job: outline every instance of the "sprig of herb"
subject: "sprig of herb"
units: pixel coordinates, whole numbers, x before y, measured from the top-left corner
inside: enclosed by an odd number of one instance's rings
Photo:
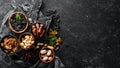
[[[49,45],[54,46],[55,42],[55,40],[58,38],[55,36],[50,37],[49,38],[48,37]]]
[[[19,21],[21,20],[21,18],[20,14],[16,14],[16,20]]]

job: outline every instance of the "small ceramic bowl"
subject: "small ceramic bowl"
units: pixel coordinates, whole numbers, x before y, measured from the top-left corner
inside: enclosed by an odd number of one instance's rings
[[[30,33],[28,32],[26,32],[22,34],[19,36],[19,43],[21,48],[25,50],[27,50],[33,47],[34,45],[35,40],[34,36]]]
[[[55,56],[54,53],[54,51],[49,48],[44,47],[40,50],[39,55],[39,57],[41,61],[45,63],[49,63],[53,61]]]
[[[28,27],[29,23],[28,18],[24,13],[20,12],[15,12],[11,14],[8,19],[8,23],[9,27],[12,31],[16,33],[20,33],[25,32]],[[19,22],[19,20],[20,20],[20,21]]]
[[[18,47],[18,42],[16,38],[10,35],[6,35],[8,36],[3,37],[1,41],[0,46],[3,52],[7,53],[8,54],[13,54],[17,51]]]

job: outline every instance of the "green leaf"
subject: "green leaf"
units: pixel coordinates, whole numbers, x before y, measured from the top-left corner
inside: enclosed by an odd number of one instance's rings
[[[49,44],[49,45],[54,46],[55,41],[54,43],[54,41],[58,38],[55,36],[50,37],[48,38]]]
[[[57,39],[57,37],[55,36],[50,37],[48,39],[49,41],[53,41]]]
[[[49,45],[52,46],[54,46],[54,42],[53,41],[49,41]]]
[[[16,20],[19,21],[21,20],[21,18],[20,14],[16,14]]]

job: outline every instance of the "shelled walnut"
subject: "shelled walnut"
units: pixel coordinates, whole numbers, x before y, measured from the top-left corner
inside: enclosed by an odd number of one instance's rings
[[[1,47],[4,52],[8,54],[12,54],[15,53],[18,48],[18,43],[16,39],[12,36],[7,36],[3,38],[1,43]]]

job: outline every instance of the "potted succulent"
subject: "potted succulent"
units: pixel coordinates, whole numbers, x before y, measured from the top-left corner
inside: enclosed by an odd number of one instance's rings
[[[17,33],[21,33],[25,31],[27,29],[29,24],[28,19],[28,18],[24,13],[20,12],[15,12],[11,14],[8,19],[8,23],[9,27],[13,32]]]

